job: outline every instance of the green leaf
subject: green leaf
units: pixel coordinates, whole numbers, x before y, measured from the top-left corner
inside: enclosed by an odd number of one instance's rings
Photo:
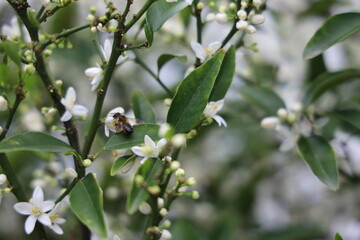
[[[154,31],[158,31],[161,27],[167,20],[178,12],[180,11],[188,5],[185,1],[171,2],[167,2],[164,0],[159,0],[157,1],[151,5],[146,14],[146,18],[148,23],[149,23],[153,30]]]
[[[28,11],[27,14],[28,12],[29,19],[33,26],[34,25],[38,30],[40,26],[40,23],[36,16],[36,12],[34,11]]]
[[[66,143],[48,134],[41,132],[25,132],[20,134],[9,137],[0,142],[0,152],[5,153],[3,152],[26,151],[35,151],[56,152],[69,153],[76,154],[76,151],[70,146]]]
[[[158,72],[159,73],[162,67],[169,61],[175,58],[182,62],[186,62],[187,60],[187,56],[185,55],[179,55],[167,54],[163,54],[158,58],[157,62]]]
[[[310,59],[320,54],[332,46],[344,40],[355,33],[360,32],[360,13],[352,12],[349,12],[335,15],[326,20],[324,24],[318,29],[307,44],[304,50],[303,54],[303,58],[306,60]]]
[[[235,70],[235,47],[233,46],[228,49],[228,50],[225,55],[218,75],[215,81],[215,83],[209,99],[211,101],[216,101],[220,100],[224,98],[232,82],[234,76]]]
[[[12,41],[6,41],[2,43],[0,43],[2,46],[2,47],[5,52],[9,57],[16,65],[20,67],[21,61],[20,55],[19,55],[18,51],[19,45],[16,43]]]
[[[0,87],[4,87],[8,85],[8,78],[7,80],[9,73],[9,69],[7,65],[8,64],[0,64]]]
[[[100,187],[95,175],[93,173],[89,173],[79,182],[74,187],[70,194],[70,206],[72,210],[77,217],[82,222],[93,232],[97,235],[103,238],[107,238],[107,230],[104,218],[103,209],[103,193]]]
[[[341,84],[354,79],[360,77],[360,70],[352,69],[347,69],[342,71],[328,73],[330,72],[324,73],[322,74],[318,77],[307,87],[303,101],[304,105],[307,106],[313,102],[318,98],[325,92],[336,87]]]
[[[275,116],[279,108],[286,108],[285,104],[281,98],[271,89],[263,87],[255,86],[245,86],[240,89],[240,92],[243,97],[249,102],[253,104],[264,111],[270,116]]]
[[[343,239],[339,233],[336,233],[334,240],[343,240]]]
[[[133,164],[132,164],[138,156],[134,155],[129,157],[130,156],[119,157],[114,163],[111,168],[110,175],[113,176],[114,176],[119,173],[124,173],[128,172],[129,169],[125,169],[125,167],[128,167],[130,163],[132,167]]]
[[[333,150],[327,141],[323,137],[312,135],[314,136],[306,137],[302,136],[298,141],[298,150],[300,155],[314,174],[330,189],[335,190],[338,188],[338,170],[335,155]]]
[[[140,91],[134,91],[132,95],[132,105],[135,117],[148,123],[156,123],[156,117],[153,109],[152,106],[146,97],[142,95]]]
[[[340,119],[346,122],[347,123],[351,124],[351,125],[359,130],[360,130],[360,112],[355,110],[344,110],[342,111],[337,111],[331,114],[332,115],[333,115],[339,119]]]
[[[158,184],[157,179],[158,176],[163,168],[163,163],[158,159],[147,159],[144,164],[140,166],[140,167],[135,175],[134,179],[137,175],[139,175],[143,177],[145,186],[150,186],[156,184]],[[126,209],[129,214],[132,214],[136,212],[140,205],[143,201],[146,201],[149,196],[148,192],[144,189],[140,187],[140,189],[137,185],[134,180],[131,189],[127,199],[127,202]]]
[[[159,125],[155,124],[139,124],[141,125],[137,125],[133,126],[134,130],[134,132],[129,136],[125,136],[124,134],[120,133],[113,135],[104,146],[104,150],[113,150],[126,149],[144,143],[144,136],[147,135],[153,140],[156,141],[160,139],[158,135],[159,127]]]
[[[153,42],[153,37],[154,33],[150,25],[146,22],[144,26],[145,35],[148,43],[148,46],[146,47],[151,47]]]
[[[175,133],[185,132],[194,127],[199,120],[208,102],[209,97],[220,69],[224,56],[224,52],[219,51],[210,59],[201,66],[193,71],[181,82],[173,99],[167,116],[167,122],[173,126]]]

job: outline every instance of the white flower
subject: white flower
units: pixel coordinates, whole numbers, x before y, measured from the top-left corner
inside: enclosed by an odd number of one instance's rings
[[[159,239],[164,240],[170,240],[172,237],[171,233],[167,230],[165,229],[163,229],[161,234],[161,238]]]
[[[29,216],[25,222],[25,231],[28,235],[29,234],[33,231],[37,220],[44,225],[49,226],[52,224],[50,217],[45,213],[49,211],[54,207],[55,203],[52,201],[44,201],[44,195],[42,190],[40,187],[36,187],[33,192],[32,199],[28,202],[21,202],[17,203],[14,205],[14,209],[19,213],[23,215],[29,215]]]
[[[33,108],[25,112],[21,119],[21,122],[25,129],[29,131],[43,131],[45,130],[45,126],[43,117],[42,115],[37,109]]]
[[[246,33],[252,34],[256,32],[256,28],[252,25],[248,25],[245,30]]]
[[[205,18],[205,21],[210,22],[216,19],[216,14],[214,13],[208,13]]]
[[[236,23],[236,28],[239,30],[245,30],[248,26],[249,25],[247,21],[243,20],[241,20]]]
[[[258,8],[262,5],[262,1],[260,0],[253,0],[253,5],[257,8]]]
[[[11,39],[17,39],[22,35],[20,34],[24,34],[24,40],[27,42],[31,41],[30,37],[24,25],[21,28],[22,28],[20,32],[20,27],[18,22],[17,16],[13,16],[10,22],[10,24],[4,24],[1,29],[1,34],[6,36]]]
[[[215,17],[215,19],[218,23],[223,24],[227,22],[228,22],[226,13],[217,13]]]
[[[266,129],[272,129],[276,128],[276,127],[279,123],[279,118],[274,116],[270,116],[272,117],[267,117],[263,119],[262,118],[261,125],[262,127]]]
[[[203,113],[206,116],[204,117],[212,118],[217,122],[220,127],[222,125],[226,127],[227,125],[225,121],[221,116],[217,115],[216,116],[217,112],[221,110],[224,104],[224,99],[214,102],[213,101],[208,103]]]
[[[63,98],[61,99],[61,103],[65,106],[66,110],[62,116],[60,120],[63,122],[69,121],[72,117],[73,115],[76,116],[86,116],[88,112],[88,109],[85,107],[84,106],[75,104],[76,98],[76,93],[73,87],[69,87],[67,90],[65,98]]]
[[[61,207],[61,203],[59,203],[49,212],[48,216],[49,215],[51,221],[51,225],[49,225],[49,228],[53,230],[56,234],[61,235],[63,234],[63,230],[60,228],[59,224],[61,224],[65,223],[65,219],[60,217],[58,213],[59,212]]]
[[[247,12],[244,10],[242,9],[238,11],[237,14],[238,18],[241,20],[245,20],[247,17]]]
[[[110,58],[112,50],[113,40],[109,38],[107,38],[106,40],[105,38],[104,45],[99,47],[101,48],[101,50],[106,61],[108,61]],[[127,59],[127,56],[123,56],[121,55],[118,59],[116,64],[118,65],[119,64],[123,62]]]
[[[97,63],[97,67],[94,67],[88,68],[85,70],[85,74],[91,81],[92,88],[90,89],[93,91],[95,91],[98,87],[99,86],[103,76],[104,71]]]
[[[52,1],[48,0],[41,0],[41,4],[45,7],[47,7],[47,5]]]
[[[209,44],[207,48],[204,48],[201,44],[197,43],[199,42],[191,41],[191,47],[192,49],[195,53],[197,58],[198,58],[203,62],[209,57],[210,57],[220,48],[221,44],[220,42],[213,42]]]
[[[3,111],[8,110],[8,104],[6,100],[3,96],[0,96],[0,111]]]
[[[122,107],[119,107],[112,109],[107,115],[105,119],[105,124],[104,126],[105,134],[108,138],[109,136],[110,131],[115,132],[116,132],[115,127],[115,122],[113,117],[115,113],[125,114],[123,113],[125,112],[124,109]]]
[[[256,24],[261,24],[265,22],[265,17],[263,15],[259,14],[256,14],[252,17],[251,22],[251,23]]]
[[[7,182],[7,178],[5,174],[0,174],[0,184],[5,184]]]
[[[167,140],[164,138],[163,138],[156,143],[147,135],[145,135],[144,140],[144,145],[142,146],[136,146],[131,148],[132,151],[137,155],[143,158],[140,163],[142,164],[149,158],[157,158],[159,155],[163,147],[167,144]]]

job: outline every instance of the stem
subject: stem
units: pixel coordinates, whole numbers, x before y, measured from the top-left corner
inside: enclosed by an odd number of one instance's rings
[[[148,45],[149,45],[147,41],[146,41],[143,43],[134,45],[127,47],[123,49],[124,52],[130,50],[139,49],[144,47],[148,47]]]
[[[233,25],[230,31],[222,42],[222,44],[220,48],[223,48],[230,40],[238,31],[236,27],[236,24],[238,19],[239,18],[235,17]],[[241,0],[237,0],[236,2],[237,8],[238,11],[241,7]],[[243,32],[243,36],[242,34],[241,38],[242,40],[245,34]]]
[[[147,1],[139,11],[139,12],[134,15],[133,16],[133,17],[125,27],[124,29],[124,33],[125,33],[137,22],[148,9],[156,0],[147,0]]]
[[[164,83],[161,80],[158,75],[157,75],[147,66],[145,62],[141,60],[142,59],[138,57],[134,51],[136,58],[135,56],[134,62],[138,64],[147,72],[154,78],[167,93],[171,98],[173,95],[170,89],[166,87]]]
[[[62,201],[70,192],[77,183],[79,181],[75,178],[70,184],[65,191],[66,192],[64,192],[56,199],[55,204],[56,204]]]
[[[48,10],[39,18],[39,22],[41,23],[46,21],[48,17],[52,16],[54,14],[59,10],[67,6],[71,3],[73,2],[71,1],[67,1],[65,5],[61,6],[57,6],[50,10]]]
[[[39,11],[36,16],[37,19],[39,20],[41,16],[41,14],[42,16],[45,10],[47,8],[43,6],[42,5]]]

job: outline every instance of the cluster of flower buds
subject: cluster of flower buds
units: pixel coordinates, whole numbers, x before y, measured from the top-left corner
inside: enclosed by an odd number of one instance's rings
[[[239,20],[236,24],[236,28],[239,30],[244,31],[247,33],[252,34],[256,32],[256,27],[255,29],[254,25],[258,25],[264,23],[265,19],[263,15],[261,14],[260,9],[260,8],[263,4],[264,3],[260,0],[255,0],[252,2],[252,6],[251,7],[247,1],[242,1],[241,4],[241,9],[237,12],[237,16]],[[248,12],[249,7],[253,8],[249,11]]]
[[[5,193],[10,193],[12,189],[11,187],[6,187],[4,188],[0,188],[0,203],[1,205],[2,198]],[[7,186],[8,185],[8,181],[7,178],[5,174],[0,174],[0,186],[3,185]]]

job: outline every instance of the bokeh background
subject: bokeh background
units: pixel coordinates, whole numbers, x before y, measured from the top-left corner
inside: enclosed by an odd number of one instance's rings
[[[194,188],[200,192],[200,200],[194,200],[184,197],[175,201],[167,218],[173,222],[170,229],[174,240],[296,240],[332,239],[337,231],[347,240],[360,240],[359,182],[350,182],[341,178],[340,187],[337,191],[328,190],[311,172],[300,158],[295,147],[282,152],[278,149],[285,138],[274,131],[261,129],[260,122],[267,115],[243,99],[240,93],[242,87],[249,84],[270,87],[280,95],[289,107],[301,101],[306,84],[325,68],[331,71],[360,66],[360,38],[358,34],[328,50],[321,59],[302,61],[302,50],[311,36],[326,18],[337,13],[360,10],[360,2],[356,0],[310,0],[306,1],[268,0],[265,14],[266,22],[258,27],[256,34],[245,36],[245,46],[237,50],[236,75],[230,90],[225,99],[225,106],[220,113],[228,123],[228,128],[218,127],[215,123],[200,130],[196,138],[187,142],[187,147],[180,152],[179,159],[188,176],[193,176],[198,180]],[[84,72],[86,68],[94,66],[100,60],[93,41],[99,40],[101,44],[109,34],[105,33],[94,34],[86,30],[69,37],[73,47],[69,49],[53,49],[53,55],[48,59],[54,78],[64,81],[63,92],[69,86],[74,86],[77,91],[79,103],[88,107],[91,115],[96,97]],[[135,170],[113,177],[109,176],[110,168],[115,159],[109,151],[101,156],[89,170],[97,173],[104,191],[106,216],[109,229],[125,240],[140,240],[144,231],[146,207],[140,212],[129,216],[125,211],[126,196]],[[190,47],[190,41],[196,39],[194,19],[186,28],[178,15],[170,19],[156,35],[152,48],[139,50],[136,54],[156,72],[156,59],[163,53],[184,54],[188,56],[188,62],[171,61],[162,70],[160,76],[164,83],[173,90],[182,79],[187,69],[194,64],[195,57]],[[116,70],[104,106],[103,117],[112,108],[120,106],[131,112],[131,95],[134,90],[139,90],[150,100],[157,114],[158,123],[164,123],[168,107],[163,103],[167,95],[150,75],[131,60],[134,54],[129,52],[129,59]],[[59,182],[65,181],[61,174],[65,168],[72,166],[72,160],[62,155],[22,152],[9,154],[10,160],[16,168],[29,196],[35,186],[42,185],[47,199],[56,199],[61,189]],[[57,117],[50,119],[41,114],[41,108],[51,106],[46,90],[36,76],[26,80],[27,98],[21,105],[9,135],[21,131],[47,131],[64,140],[60,130],[52,130],[53,125],[62,126]],[[104,3],[100,1],[81,0],[60,11],[44,25],[44,31],[53,33],[85,23],[90,6],[95,6],[99,15],[105,12]],[[360,140],[356,134],[349,134],[343,130],[337,130],[330,135],[335,139],[331,142],[338,157],[338,164],[353,171],[355,175],[360,174],[359,150]],[[0,239],[28,239],[23,232],[23,218],[16,213],[12,207],[16,200],[11,194],[6,194],[0,206]],[[358,83],[353,82],[323,97],[316,108],[327,110],[337,105],[350,103],[359,108]],[[231,23],[223,24],[209,22],[204,29],[203,40],[205,44],[223,39],[231,27]],[[55,239],[71,239],[77,221],[64,203],[64,215],[68,221],[63,225],[65,232],[64,236],[51,236]],[[8,25],[14,13],[5,0],[0,5],[0,26]],[[93,146],[93,153],[100,149],[107,140],[101,127]],[[81,140],[85,135],[89,120],[77,122]],[[37,1],[29,1],[32,8],[39,9],[41,4]],[[17,74],[15,70],[10,74],[9,81],[16,82]],[[227,1],[215,1],[217,6],[228,6]],[[4,123],[6,114],[0,113],[0,125]],[[135,11],[141,5],[141,1],[135,1]],[[115,3],[121,10],[124,1]],[[137,32],[135,28],[129,35],[129,39]],[[204,17],[209,10],[204,9]]]

